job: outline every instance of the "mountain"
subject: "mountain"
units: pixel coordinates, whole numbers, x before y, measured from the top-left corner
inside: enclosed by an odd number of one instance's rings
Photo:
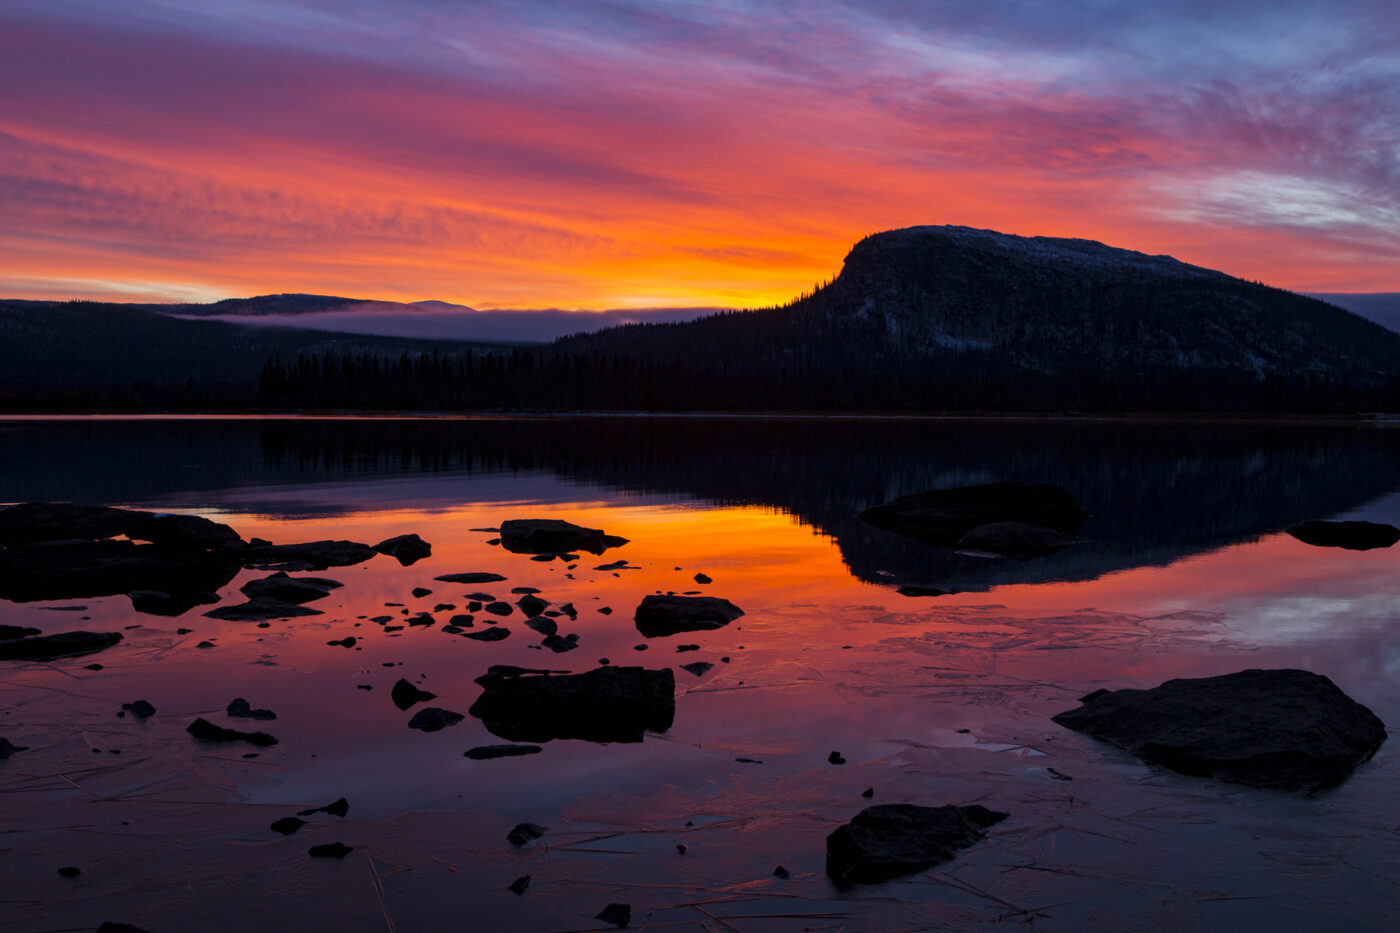
[[[1400,293],[1315,293],[1310,296],[1336,305],[1381,325],[1392,331],[1400,332]]]

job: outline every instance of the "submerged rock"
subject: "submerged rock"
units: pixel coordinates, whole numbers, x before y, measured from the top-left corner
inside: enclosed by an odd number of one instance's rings
[[[305,606],[260,596],[241,604],[220,607],[204,613],[205,617],[230,621],[262,621],[322,614],[322,611]]]
[[[284,572],[279,572],[267,577],[248,581],[239,590],[250,599],[265,598],[292,604],[302,604],[327,597],[333,590],[342,586],[340,582],[326,578],[306,577],[292,577]]]
[[[353,851],[353,847],[338,842],[325,844],[309,847],[308,854],[312,857],[342,859]]]
[[[601,529],[587,528],[557,519],[522,519],[503,522],[500,531],[502,546],[507,550],[516,553],[551,555],[574,551],[586,551],[600,556],[608,548],[621,546],[629,543],[627,539],[605,534]]]
[[[393,557],[403,566],[408,566],[431,555],[431,545],[416,534],[406,534],[389,538],[372,546],[376,552]]]
[[[460,722],[465,718],[463,714],[437,707],[430,707],[419,710],[408,723],[409,728],[431,733],[456,724]]]
[[[631,908],[629,904],[623,903],[610,903],[594,917],[600,920],[614,925],[620,928],[626,928],[630,924],[631,914]]]
[[[26,750],[30,747],[14,745],[8,738],[0,737],[0,760],[5,760],[15,753]]]
[[[961,549],[986,552],[1009,558],[1023,560],[1054,553],[1070,545],[1080,543],[1080,539],[1037,524],[1015,521],[992,523],[978,526],[959,539],[956,546]]]
[[[640,742],[647,731],[661,733],[669,729],[674,719],[674,674],[670,669],[650,670],[639,667],[601,667],[578,675],[531,671],[508,666],[494,666],[476,681],[486,689],[469,710],[494,734],[513,742],[544,742],[556,739],[580,739],[597,742]]]
[[[558,625],[554,620],[549,618],[535,617],[526,620],[525,625],[542,635],[548,636],[556,634],[558,630]]]
[[[563,636],[556,634],[551,634],[542,639],[541,645],[554,653],[563,653],[573,650],[578,647],[580,637],[576,632]]]
[[[508,885],[508,889],[517,894],[522,894],[529,886],[531,879],[531,875],[525,875],[516,879]]]
[[[1376,751],[1386,738],[1385,726],[1369,709],[1351,699],[1328,678],[1307,671],[1252,669],[1217,677],[1171,680],[1150,690],[1099,690],[1081,699],[1082,707],[1053,716],[1054,722],[1119,747],[1141,759],[1184,774],[1258,786],[1306,792],[1339,783]]]
[[[187,732],[200,741],[211,742],[227,742],[244,741],[259,747],[265,747],[278,744],[278,740],[270,734],[263,732],[244,732],[216,725],[200,717],[187,727]]]
[[[667,636],[683,632],[719,629],[745,614],[741,609],[728,600],[716,597],[693,596],[647,595],[635,611],[634,619],[638,631],[648,638]]]
[[[183,614],[196,606],[216,603],[220,600],[216,594],[205,592],[183,592],[172,594],[159,590],[147,590],[134,590],[126,594],[131,601],[133,609],[138,612],[167,617],[175,617]]]
[[[0,660],[47,661],[90,654],[110,647],[122,641],[122,634],[113,632],[100,632],[73,631],[69,632],[35,636],[14,640],[0,641]]]
[[[157,710],[148,700],[140,699],[128,704],[123,704],[123,710],[128,711],[137,719],[142,720],[149,718],[155,714]]]
[[[540,753],[542,749],[540,745],[522,744],[508,744],[502,745],[477,746],[464,753],[464,757],[474,760],[486,760],[505,757],[518,757]]]
[[[1359,521],[1332,522],[1328,521],[1309,521],[1287,528],[1288,534],[1305,543],[1316,546],[1363,550],[1391,547],[1400,541],[1400,528],[1387,524]]]
[[[464,632],[461,637],[484,642],[493,642],[503,640],[510,635],[510,630],[506,628],[497,626],[493,626],[483,629],[470,632]]]
[[[975,528],[996,523],[1019,522],[1041,526],[1063,534],[1075,534],[1087,516],[1067,489],[1049,484],[1031,484],[1020,482],[1002,482],[991,484],[935,490],[903,497],[862,512],[860,518],[869,524],[938,546],[957,547],[961,539]]]
[[[681,665],[682,669],[697,677],[702,676],[714,667],[711,662],[699,661]]]
[[[985,829],[1006,818],[1008,814],[975,805],[960,807],[951,805],[934,808],[903,804],[868,806],[848,823],[839,827],[827,837],[826,873],[839,885],[873,884],[919,872],[955,857],[957,850],[969,847],[986,836]]]
[[[36,628],[30,627],[7,625],[0,625],[0,641],[8,641],[40,634],[41,630]]]
[[[307,809],[298,812],[298,816],[305,816],[320,813],[324,813],[342,818],[348,814],[349,806],[347,799],[342,797],[331,803],[321,807]]]
[[[244,718],[262,721],[271,721],[277,718],[276,713],[268,709],[253,709],[245,698],[238,697],[229,702],[225,713],[232,718]]]
[[[436,694],[420,689],[405,679],[400,678],[393,686],[391,690],[391,698],[395,706],[402,711],[406,711],[415,704],[436,698]]]
[[[519,823],[507,835],[507,841],[514,846],[523,846],[530,842],[543,836],[547,831],[547,827],[530,823]]]
[[[283,835],[288,835],[295,832],[303,826],[306,825],[306,821],[295,817],[287,817],[274,821],[270,826],[271,830]]]

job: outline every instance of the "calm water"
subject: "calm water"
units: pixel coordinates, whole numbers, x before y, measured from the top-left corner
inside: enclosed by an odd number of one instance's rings
[[[1163,774],[1049,721],[1086,692],[1259,667],[1299,667],[1325,674],[1392,726],[1400,719],[1400,547],[1363,553],[1308,547],[1282,532],[1301,519],[1356,518],[1400,523],[1400,429],[1374,426],[717,419],[0,421],[0,501],[63,500],[195,512],[279,543],[335,538],[371,542],[414,531],[433,544],[433,556],[406,568],[387,557],[315,574],[343,581],[315,617],[256,624],[137,613],[125,597],[0,605],[0,623],[124,632],[122,644],[94,657],[0,669],[0,734],[31,749],[0,764],[0,929],[67,931],[120,919],[153,930],[593,930],[606,903],[630,902],[634,928],[737,931],[975,929],[1006,923],[1048,930],[1393,929],[1400,920],[1400,822],[1393,741],[1338,789],[1306,798]],[[711,661],[700,677],[678,669],[675,725],[634,745],[551,741],[539,756],[471,762],[465,749],[500,742],[474,717],[433,735],[410,730],[387,694],[404,675],[464,714],[481,691],[474,681],[491,663],[586,671],[603,659],[655,668]],[[1092,513],[1082,545],[1026,563],[957,556],[862,524],[860,510],[912,491],[1002,479],[1057,482]],[[823,875],[824,836],[867,804],[872,802],[983,803],[1012,815],[958,860],[899,882],[840,893]],[[511,637],[483,644],[428,627],[389,632],[366,617],[426,611],[480,589],[508,599],[515,585],[578,607],[578,650],[552,655],[517,614],[501,621]],[[569,569],[502,551],[479,529],[523,517],[558,517],[627,537],[632,543]],[[721,631],[645,640],[631,613],[646,593],[699,591],[733,600],[748,614]],[[199,746],[183,730],[199,714],[218,722],[235,695],[277,712],[275,748]],[[346,796],[348,818],[320,816],[289,838],[268,831],[271,821]],[[501,572],[507,582],[466,587],[433,581],[440,573]],[[504,836],[523,820],[550,827],[540,842],[518,850]],[[307,846],[339,840],[357,849],[340,863],[306,857]],[[956,595],[912,600],[894,592],[904,582],[940,585]],[[147,722],[115,717],[120,705],[144,697],[159,709]],[[239,603],[238,585],[267,572],[243,571],[220,595]],[[526,873],[533,883],[522,897],[505,886]],[[593,570],[623,557],[634,570]],[[355,634],[354,651],[325,644]]]

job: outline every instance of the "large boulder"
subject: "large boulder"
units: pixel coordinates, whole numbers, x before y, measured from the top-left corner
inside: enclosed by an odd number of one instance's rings
[[[152,513],[125,509],[64,503],[23,503],[0,509],[0,546],[66,541],[90,541],[114,537],[125,533],[135,523],[152,517]]]
[[[955,857],[957,850],[969,847],[986,836],[985,829],[1006,818],[1008,814],[976,805],[962,807],[949,805],[935,808],[903,804],[868,806],[847,824],[839,827],[827,837],[826,873],[839,885],[873,884],[919,872]]]
[[[597,742],[641,742],[646,731],[661,733],[669,729],[674,719],[674,674],[670,669],[650,670],[639,667],[602,667],[579,674],[565,674],[498,665],[476,680],[485,690],[468,712],[482,721],[490,732],[511,742],[543,743],[554,739],[580,739]]]
[[[639,632],[646,638],[661,637],[686,632],[718,629],[744,615],[744,611],[726,599],[704,596],[696,597],[654,594],[644,597],[634,614],[634,621]]]
[[[1359,521],[1332,522],[1328,521],[1309,521],[1287,528],[1288,534],[1305,543],[1316,546],[1363,550],[1391,547],[1400,541],[1400,528],[1387,524]]]
[[[586,551],[600,556],[608,548],[621,546],[628,543],[628,539],[606,534],[600,529],[592,529],[555,519],[523,519],[504,521],[500,527],[501,544],[506,550],[516,553],[539,554],[557,554],[575,551]]]
[[[16,640],[0,641],[0,660],[45,661],[90,654],[110,647],[122,641],[122,634],[114,632],[99,632],[74,631],[23,638]]]
[[[992,484],[936,490],[906,496],[867,510],[859,516],[874,527],[899,533],[937,546],[958,547],[962,538],[979,526],[1005,522],[1019,522],[1041,526],[1067,535],[1076,533],[1087,516],[1069,491],[1056,485],[1001,482]]]
[[[1385,724],[1368,709],[1350,698],[1326,677],[1302,670],[1249,670],[1216,677],[1172,680],[1150,690],[1099,690],[1081,699],[1082,707],[1053,716],[1054,722],[1119,747],[1148,762],[1182,773],[1257,786],[1306,792],[1339,783],[1376,751],[1386,738]]]
[[[251,599],[266,598],[277,600],[283,603],[302,604],[327,597],[332,590],[343,586],[340,582],[326,578],[306,577],[292,577],[284,572],[279,572],[267,577],[251,580],[241,586],[241,592]]]
[[[132,540],[146,541],[164,547],[177,550],[203,550],[225,548],[242,544],[242,538],[229,526],[200,516],[172,514],[156,514],[133,523],[125,532]]]

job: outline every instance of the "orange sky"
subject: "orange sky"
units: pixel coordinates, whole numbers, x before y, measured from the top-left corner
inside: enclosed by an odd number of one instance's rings
[[[1067,5],[1051,20],[1038,5],[998,0],[976,15],[961,4],[865,4],[773,13],[739,4],[475,4],[204,1],[175,10],[154,2],[49,4],[18,0],[0,11],[0,296],[191,300],[291,291],[398,300],[440,299],[480,307],[750,306],[783,301],[836,273],[850,244],[869,232],[917,224],[963,224],[1028,235],[1077,236],[1156,253],[1301,291],[1400,291],[1400,82],[1394,59],[1400,28],[1381,4],[1240,4],[1225,12],[1189,1],[1146,12],[1130,4]]]

